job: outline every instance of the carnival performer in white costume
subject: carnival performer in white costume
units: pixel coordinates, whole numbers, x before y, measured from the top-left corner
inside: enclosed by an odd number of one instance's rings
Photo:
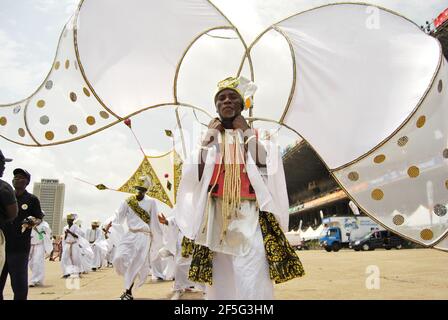
[[[175,212],[176,222],[182,232],[196,243],[188,278],[194,281],[207,283],[207,299],[273,299],[273,279],[277,284],[305,274],[300,261],[282,232],[288,228],[288,200],[285,180],[281,157],[277,147],[268,143],[264,145],[260,142],[257,132],[250,127],[241,113],[245,106],[250,108],[256,87],[248,78],[228,78],[220,82],[215,97],[215,103],[219,118],[213,119],[199,149],[184,163]]]
[[[100,228],[100,222],[97,220],[93,220],[91,223],[91,229],[87,229],[85,238],[89,243],[93,252],[94,256],[91,262],[91,268],[94,272],[102,266],[102,262],[107,252],[107,244],[104,240],[103,233]]]
[[[46,221],[42,220],[39,224],[32,228],[31,235],[31,248],[29,258],[29,266],[32,273],[29,286],[34,287],[43,285],[45,277],[45,256],[50,254],[53,248],[52,244],[51,235],[51,231],[50,227]]]
[[[67,214],[67,226],[64,227],[63,232],[63,249],[61,263],[62,270],[64,279],[67,278],[71,275],[78,275],[82,271],[81,254],[81,249],[79,245],[79,241],[83,233],[81,229],[75,224],[74,225],[75,215],[73,214]]]
[[[166,217],[161,213],[159,216],[159,222],[164,225],[168,226],[166,245],[164,249],[174,256],[174,283],[172,289],[173,293],[172,300],[177,300],[181,298],[184,293],[190,291],[194,288],[201,291],[205,291],[205,286],[200,283],[195,283],[188,279],[188,274],[191,262],[191,256],[194,242],[184,236],[177,225],[174,216]],[[165,255],[169,255],[166,252]]]
[[[157,256],[158,252],[153,249],[162,246],[156,242],[161,240],[163,236],[158,217],[158,208],[155,200],[145,195],[151,185],[151,183],[148,177],[142,177],[137,183],[136,188],[137,194],[130,197],[124,201],[117,212],[114,222],[122,224],[126,222],[129,229],[127,233],[122,238],[116,250],[113,261],[113,265],[117,273],[124,277],[124,283],[125,291],[120,298],[123,300],[133,300],[132,290],[135,283],[137,288],[142,286],[150,272],[150,267],[151,259]]]

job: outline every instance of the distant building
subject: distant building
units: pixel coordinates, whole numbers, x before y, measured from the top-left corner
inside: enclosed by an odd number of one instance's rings
[[[62,220],[64,209],[65,186],[63,183],[59,183],[59,180],[51,179],[42,179],[41,182],[34,183],[34,187],[33,192],[40,200],[42,210],[46,213],[44,219],[50,226],[54,235],[61,235],[62,231]]]

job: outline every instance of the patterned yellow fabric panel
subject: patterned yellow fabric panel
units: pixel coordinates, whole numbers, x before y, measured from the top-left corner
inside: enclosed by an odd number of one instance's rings
[[[182,174],[182,165],[183,165],[182,161],[180,157],[177,153],[178,152],[174,151],[174,201],[176,201],[177,197],[177,191],[181,180]]]
[[[194,246],[195,245],[194,241],[188,238],[184,237],[183,237],[181,245],[181,256],[185,258],[187,258],[191,255],[193,254]]]
[[[123,192],[131,193],[135,192],[134,187],[138,184],[141,177],[146,175],[151,179],[152,185],[149,189],[146,194],[151,197],[159,200],[167,205],[172,208],[173,206],[160,181],[150,163],[146,156],[139,167],[129,180],[121,187],[117,190]]]
[[[285,282],[294,278],[304,276],[305,272],[302,263],[294,250],[286,238],[277,221],[272,213],[264,212],[260,212],[259,216],[259,220],[263,237],[266,255],[269,265],[270,278],[276,282],[274,283],[280,283]]]
[[[135,195],[133,195],[126,200],[130,208],[135,212],[138,217],[142,219],[145,223],[150,224],[150,214],[140,207],[137,199]]]
[[[213,264],[213,252],[207,247],[200,245],[195,244],[194,246],[192,260],[189,271],[188,277],[190,281],[201,283],[206,283],[212,286],[213,282],[212,280],[213,278],[212,274]]]
[[[302,263],[294,250],[287,240],[277,221],[272,213],[264,212],[259,212],[259,221],[261,228],[264,243],[266,258],[268,262],[270,278],[277,283],[285,282],[294,278],[304,276],[305,272]],[[213,252],[207,247],[195,244],[193,251],[193,256],[189,272],[189,280],[196,282],[212,284]]]

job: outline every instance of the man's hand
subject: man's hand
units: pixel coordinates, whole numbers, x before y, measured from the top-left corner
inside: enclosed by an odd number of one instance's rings
[[[241,115],[237,115],[239,116],[236,116],[232,123],[233,125],[233,129],[237,130],[238,129],[243,131],[243,133],[248,129],[250,128],[247,122],[243,116]]]
[[[220,120],[216,118],[212,120],[211,121],[208,126],[208,130],[205,137],[202,145],[204,146],[209,144],[209,143],[213,142],[216,137],[217,139],[217,133],[220,132],[224,132],[224,127]]]
[[[162,214],[164,213],[160,213],[159,215],[158,213],[158,217],[159,223],[166,225],[168,225],[168,221],[164,215]]]

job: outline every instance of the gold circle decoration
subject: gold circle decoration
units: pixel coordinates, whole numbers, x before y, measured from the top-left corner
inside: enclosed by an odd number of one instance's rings
[[[76,102],[77,101],[77,97],[76,93],[72,92],[70,94],[70,99],[72,102]]]
[[[70,61],[67,59],[65,62],[65,68],[68,69],[69,69],[70,65]]]
[[[103,119],[107,119],[109,118],[109,114],[105,111],[100,111],[99,115],[100,113],[100,115]]]
[[[54,133],[51,131],[47,131],[45,134],[45,138],[50,141],[54,139]]]
[[[420,116],[417,121],[416,124],[417,128],[421,128],[425,125],[426,119],[426,117],[424,116]]]
[[[7,118],[5,117],[1,117],[0,120],[0,124],[1,126],[5,126],[7,123]]]
[[[383,199],[384,195],[383,191],[380,189],[374,189],[371,194],[372,199],[376,200],[378,201]]]
[[[18,131],[18,133],[20,137],[24,137],[25,135],[25,130],[23,128],[19,128]]]
[[[85,87],[83,89],[84,94],[88,97],[90,97],[90,95],[91,95],[89,90]]]
[[[434,214],[440,217],[444,216],[448,213],[446,212],[448,211],[446,206],[441,204],[436,204],[433,210]]]
[[[49,123],[49,117],[45,115],[41,117],[40,118],[40,123],[43,125],[45,125]]]
[[[39,100],[36,105],[37,105],[38,108],[43,108],[45,105],[46,104],[44,100]]]
[[[74,134],[76,134],[78,130],[77,126],[75,125],[70,125],[68,129],[69,133]]]
[[[393,223],[398,226],[399,226],[403,224],[405,220],[403,216],[398,214],[393,217]]]
[[[87,124],[90,125],[94,125],[96,122],[95,118],[92,116],[88,116],[86,119]]]
[[[48,90],[51,90],[53,86],[53,82],[52,80],[48,80],[45,84],[45,88]]]
[[[60,62],[58,61],[56,61],[54,66],[55,70],[58,70],[60,66]]]
[[[414,178],[418,177],[420,173],[419,168],[416,166],[413,166],[409,167],[409,168],[407,172],[409,176],[409,177]]]
[[[438,85],[438,92],[441,93],[443,89],[443,81],[441,80],[439,80]]]
[[[402,136],[404,137],[400,137],[397,142],[398,146],[402,147],[406,145],[408,143],[409,139],[407,136]]]
[[[428,241],[432,239],[433,239],[434,236],[432,231],[429,229],[423,229],[420,233],[421,240],[422,239]]]
[[[377,164],[379,164],[385,161],[386,157],[384,154],[380,154],[382,155],[379,155],[374,158],[374,162]]]
[[[357,172],[353,171],[348,174],[348,179],[352,181],[357,181],[359,178],[359,174]]]
[[[443,152],[443,156],[444,158],[448,158],[448,149],[444,149]]]
[[[448,179],[447,181],[446,179],[445,184],[446,189],[448,189]]]

